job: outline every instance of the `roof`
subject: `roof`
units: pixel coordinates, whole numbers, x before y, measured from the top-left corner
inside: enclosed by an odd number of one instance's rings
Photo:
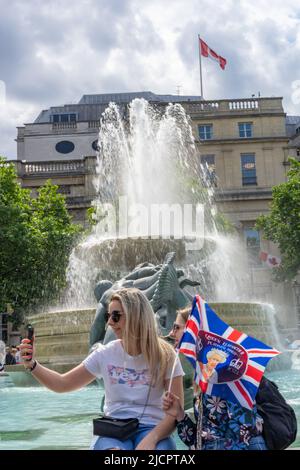
[[[83,95],[77,104],[67,104],[59,106],[53,106],[46,110],[41,111],[41,112],[34,122],[37,123],[49,123],[53,114],[76,113],[78,121],[95,120],[97,121],[110,102],[114,102],[120,105],[126,105],[136,98],[143,98],[149,102],[156,103],[177,103],[191,101],[202,101],[201,96],[185,95],[158,95],[149,91],[143,91],[141,92],[134,92],[102,94],[95,94]]]
[[[286,130],[288,137],[292,137],[299,133],[300,121],[300,116],[286,116]]]
[[[150,91],[143,91],[141,92],[129,92],[121,93],[103,94],[99,94],[83,95],[81,99],[78,104],[109,104],[110,102],[123,103],[128,103],[137,98],[143,98],[150,102],[171,102],[194,101],[201,101],[201,96],[185,95],[158,95]]]
[[[300,116],[286,116],[286,124],[296,125],[296,124],[300,123]]]

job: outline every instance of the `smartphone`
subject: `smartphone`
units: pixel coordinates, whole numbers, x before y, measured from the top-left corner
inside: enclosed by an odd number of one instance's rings
[[[27,327],[27,339],[29,339],[31,343],[32,344],[33,344],[34,338],[34,327],[30,324],[28,324]]]
[[[34,339],[34,327],[30,324],[27,325],[27,331],[26,338],[28,341],[26,342],[30,342],[31,345],[33,345]],[[30,361],[32,359],[32,355],[27,355],[26,361]]]

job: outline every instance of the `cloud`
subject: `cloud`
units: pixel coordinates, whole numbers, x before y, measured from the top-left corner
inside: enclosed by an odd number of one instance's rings
[[[16,137],[16,127],[21,126],[25,123],[32,122],[40,111],[39,107],[27,102],[20,102],[12,100],[1,99],[0,112],[0,156],[4,156],[10,159],[14,159],[16,156],[16,143],[13,141]]]
[[[284,96],[285,110],[291,114],[300,114],[297,106],[292,98],[292,83],[300,79],[300,9],[293,0],[273,0],[272,5],[266,0],[225,0],[217,5],[207,0],[124,0],[80,0],[70,3],[63,0],[33,0],[26,2],[19,0],[0,0],[0,44],[5,44],[0,53],[0,80],[5,82],[7,95],[6,120],[0,123],[0,153],[6,152],[11,159],[17,154],[14,140],[16,133],[15,126],[20,124],[20,117],[32,121],[40,111],[50,106],[78,101],[83,94],[113,92],[150,90],[157,93],[175,93],[179,84],[183,94],[199,94],[198,32],[209,45],[228,60],[226,71],[222,71],[217,64],[202,58],[205,99],[242,98],[260,92],[262,96]]]

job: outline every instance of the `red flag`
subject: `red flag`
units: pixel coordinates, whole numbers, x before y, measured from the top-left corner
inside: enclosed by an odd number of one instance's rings
[[[266,262],[268,258],[268,253],[266,252],[261,251],[259,257],[261,261]]]
[[[208,57],[218,62],[221,68],[224,70],[227,63],[227,60],[221,56],[219,55],[214,51],[199,37],[200,52],[204,57]]]
[[[281,263],[281,259],[266,252],[260,252],[259,259],[264,262],[267,266],[271,268],[279,266]]]

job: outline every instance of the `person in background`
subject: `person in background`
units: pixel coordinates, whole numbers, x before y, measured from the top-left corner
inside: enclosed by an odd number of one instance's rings
[[[17,364],[16,356],[17,352],[17,348],[16,346],[12,346],[11,352],[13,356],[15,359],[15,360]]]
[[[171,435],[176,427],[175,419],[162,411],[162,400],[164,391],[168,390],[170,379],[174,365],[174,371],[171,390],[178,398],[179,403],[183,404],[183,371],[179,360],[174,364],[176,356],[173,347],[158,335],[154,312],[148,299],[140,290],[133,288],[124,288],[113,293],[108,306],[108,319],[107,323],[112,329],[117,339],[104,345],[100,344],[81,364],[65,374],[60,374],[41,365],[35,359],[35,348],[23,340],[20,346],[21,354],[24,365],[40,383],[52,390],[60,393],[76,390],[92,382],[97,378],[103,378],[105,394],[104,414],[113,418],[139,418],[139,426],[134,435],[123,441],[103,435],[95,438],[90,449],[97,450],[115,449],[130,450],[168,450],[177,449]]]
[[[16,364],[18,364],[22,363],[20,348],[20,347],[18,344],[16,347],[16,352],[15,356]]]
[[[197,436],[197,427],[199,415],[199,406],[201,397],[201,393],[198,386],[194,384],[194,413],[196,424],[185,412],[180,402],[174,393],[165,394],[163,401],[163,409],[177,420],[177,431],[180,438],[190,449],[195,449],[200,448],[200,439],[201,441],[201,449],[206,450],[267,450],[266,444],[262,435],[263,425],[263,420],[257,411],[256,406],[251,410],[246,409],[235,403],[232,403],[219,397],[202,394],[202,430],[201,437]],[[174,341],[174,346],[178,347],[189,315],[192,307],[190,306],[177,312],[177,316],[169,335]]]
[[[12,348],[11,346],[6,348],[6,352],[5,365],[14,365],[16,364],[16,360],[14,355],[13,346]]]

